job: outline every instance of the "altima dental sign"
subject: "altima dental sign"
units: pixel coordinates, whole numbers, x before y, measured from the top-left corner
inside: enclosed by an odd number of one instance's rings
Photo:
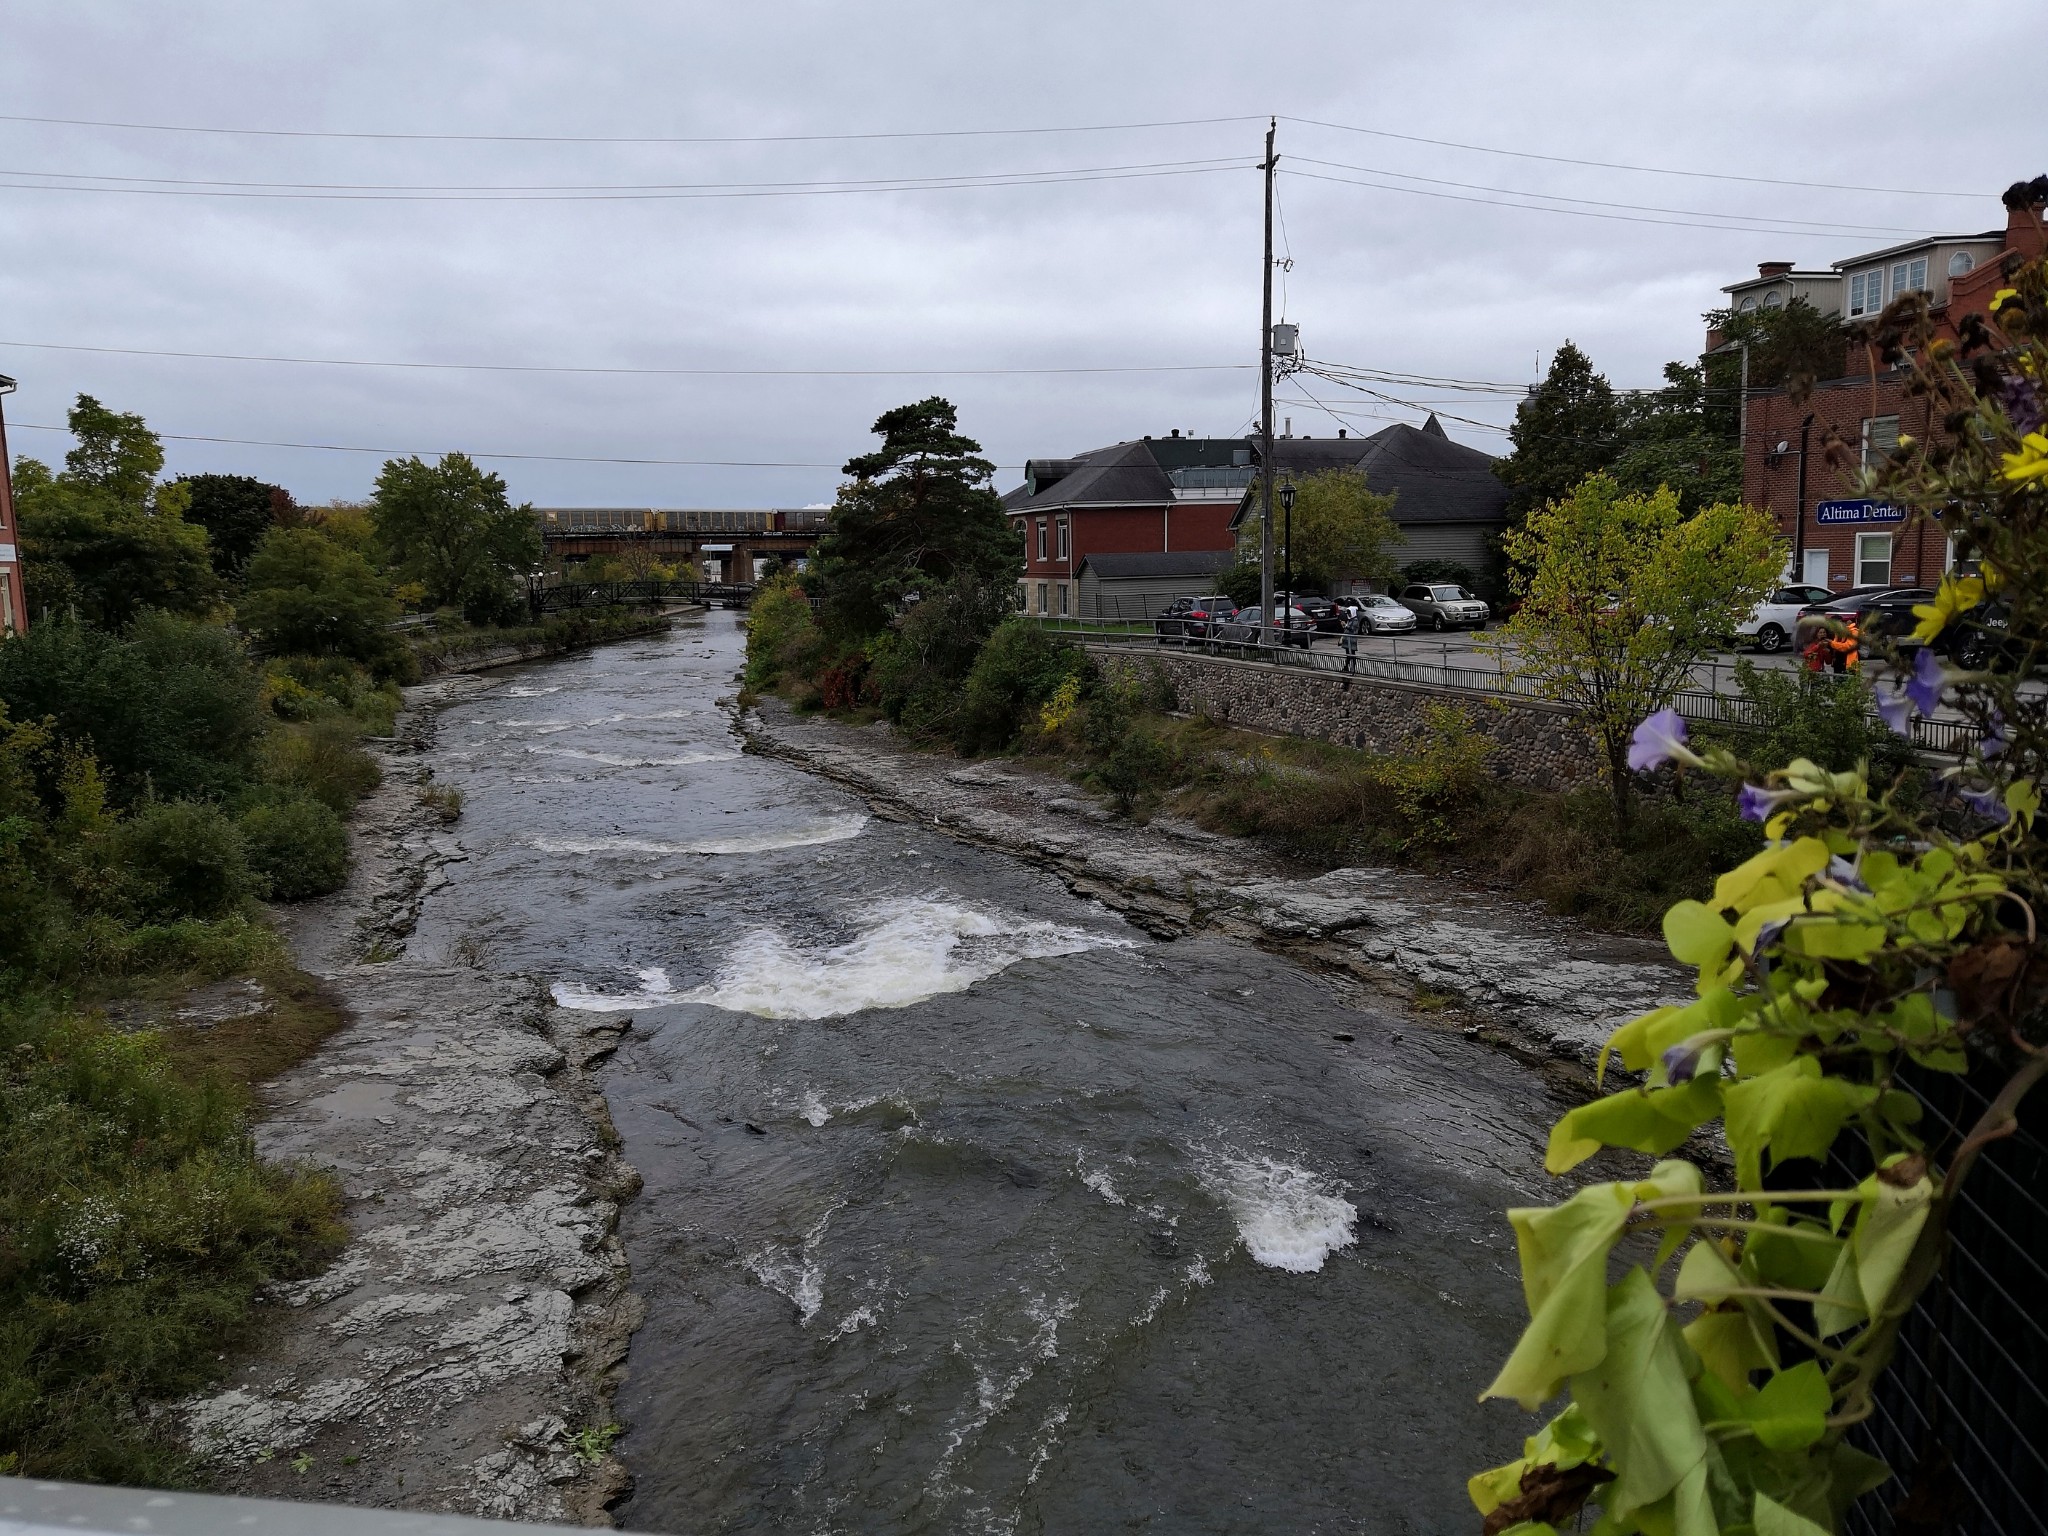
[[[1866,498],[1822,501],[1815,506],[1815,522],[1824,525],[1872,523],[1895,523],[1903,521],[1907,515],[1905,509]]]

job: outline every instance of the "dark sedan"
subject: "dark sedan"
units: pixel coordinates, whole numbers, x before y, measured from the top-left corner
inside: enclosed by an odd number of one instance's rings
[[[1155,618],[1155,634],[1162,643],[1170,639],[1197,640],[1213,637],[1218,626],[1235,616],[1238,608],[1232,599],[1219,595],[1177,599]]]
[[[1844,625],[1860,634],[1867,614],[1880,607],[1886,616],[1902,611],[1909,615],[1912,604],[1930,602],[1934,595],[1931,589],[1919,587],[1873,587],[1801,608],[1796,623],[1795,648],[1803,650],[1828,631],[1831,624]]]

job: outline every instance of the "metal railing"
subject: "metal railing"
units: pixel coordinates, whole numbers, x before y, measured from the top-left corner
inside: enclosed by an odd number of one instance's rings
[[[1507,652],[1496,649],[1491,666],[1470,664],[1471,651],[1454,652],[1450,641],[1431,636],[1385,637],[1386,652],[1361,650],[1350,666],[1340,650],[1307,648],[1291,643],[1262,646],[1255,640],[1227,640],[1162,631],[1176,620],[1026,616],[1045,628],[1102,648],[1182,648],[1234,660],[1400,683],[1452,692],[1553,703],[1534,680],[1510,667]],[[1680,690],[1671,705],[1689,722],[1739,729],[1766,729],[1770,723],[1765,706],[1750,697],[1698,688]],[[1913,717],[1910,744],[1922,752],[1959,757],[1967,753],[1983,734],[1970,720]],[[1380,644],[1383,637],[1360,637]]]
[[[696,602],[732,607],[745,607],[755,591],[755,584],[681,580],[648,579],[622,582],[559,582],[538,587],[529,592],[529,605],[534,614],[572,612],[584,609],[614,606],[650,606],[667,601]]]

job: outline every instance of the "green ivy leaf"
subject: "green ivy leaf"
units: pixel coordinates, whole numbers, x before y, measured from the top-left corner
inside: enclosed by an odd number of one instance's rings
[[[1853,1238],[1860,1288],[1866,1309],[1873,1318],[1880,1315],[1895,1288],[1929,1215],[1934,1192],[1931,1180],[1924,1175],[1914,1184],[1901,1188],[1877,1176],[1865,1183],[1874,1196],[1863,1208]]]
[[[1884,945],[1886,929],[1879,925],[1842,920],[1832,917],[1815,916],[1794,921],[1786,931],[1781,942],[1788,951],[1818,959],[1865,960]]]
[[[1760,1443],[1775,1451],[1799,1450],[1818,1442],[1826,1432],[1826,1419],[1833,1401],[1824,1373],[1817,1362],[1809,1360],[1775,1374],[1753,1397],[1742,1401],[1742,1411]]]
[[[1719,1075],[1702,1073],[1680,1087],[1629,1089],[1572,1109],[1553,1126],[1546,1155],[1545,1168],[1553,1174],[1565,1173],[1605,1146],[1618,1146],[1657,1155],[1676,1149],[1699,1126],[1720,1112],[1722,1092]]]
[[[1753,1523],[1756,1536],[1832,1536],[1827,1529],[1780,1505],[1763,1493],[1758,1491],[1755,1501]]]
[[[1572,1390],[1588,1421],[1606,1448],[1617,1479],[1601,1493],[1608,1516],[1626,1518],[1631,1512],[1672,1497],[1672,1528],[1682,1536],[1712,1536],[1717,1530],[1707,1496],[1706,1473],[1707,1443],[1689,1384],[1685,1345],[1648,1273],[1636,1266],[1606,1293],[1605,1351],[1595,1367],[1572,1376]]]
[[[1877,1089],[1824,1076],[1817,1058],[1801,1055],[1780,1068],[1731,1085],[1725,1091],[1725,1126],[1730,1145],[1736,1154],[1740,1188],[1761,1188],[1764,1152],[1769,1150],[1772,1164],[1799,1157],[1818,1157],[1828,1150],[1849,1114],[1874,1099]]]
[[[1734,946],[1735,928],[1716,912],[1701,902],[1688,900],[1676,903],[1663,915],[1663,932],[1671,952],[1676,959],[1705,971],[1718,968]]]
[[[1557,1207],[1516,1208],[1508,1213],[1515,1230],[1526,1301],[1532,1319],[1498,1375],[1481,1397],[1512,1397],[1529,1411],[1557,1392],[1564,1378],[1597,1363],[1606,1347],[1605,1276],[1609,1251],[1620,1235],[1636,1197],[1633,1185],[1610,1183],[1588,1187]]]
[[[1776,1368],[1779,1363],[1773,1329],[1753,1301],[1706,1310],[1682,1329],[1682,1335],[1710,1373],[1734,1392],[1748,1388],[1750,1374],[1757,1369]]]

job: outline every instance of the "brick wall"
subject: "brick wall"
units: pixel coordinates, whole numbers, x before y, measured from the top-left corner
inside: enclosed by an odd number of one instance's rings
[[[1172,685],[1181,712],[1207,714],[1218,721],[1253,730],[1320,740],[1391,755],[1429,728],[1423,706],[1449,703],[1492,745],[1486,765],[1496,779],[1532,788],[1554,791],[1594,781],[1599,775],[1597,757],[1565,707],[1544,702],[1465,694],[1418,685],[1318,671],[1301,671],[1201,654],[1165,652],[1139,654],[1114,646],[1089,646],[1103,668],[1147,680],[1157,671]]]

